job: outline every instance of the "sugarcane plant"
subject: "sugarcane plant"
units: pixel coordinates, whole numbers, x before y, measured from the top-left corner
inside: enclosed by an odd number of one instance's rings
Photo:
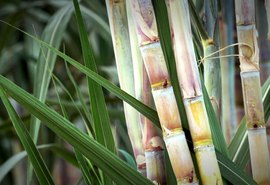
[[[3,103],[0,109],[0,184],[12,185],[26,183],[31,184],[87,184],[108,185],[195,184],[211,185],[232,184],[243,185],[270,184],[270,172],[265,123],[270,114],[270,78],[266,80],[261,90],[259,63],[259,47],[256,38],[256,23],[260,36],[266,37],[266,28],[259,24],[265,24],[268,11],[268,0],[258,3],[257,10],[267,10],[256,16],[256,20],[260,19],[265,22],[255,22],[254,0],[235,0],[235,18],[234,15],[233,1],[221,1],[167,0],[137,0],[71,1],[22,1],[10,0],[0,2],[0,88],[0,97]],[[245,117],[235,135],[227,130],[224,120],[235,115],[233,91],[234,60],[227,63],[227,57],[239,56],[245,108]],[[237,43],[233,44],[233,21],[237,21]],[[18,167],[14,166],[28,156],[31,166],[27,170],[26,161]],[[252,167],[252,175],[247,174],[245,166],[250,158]],[[227,147],[220,125],[221,120],[228,144],[232,138],[232,143]],[[239,54],[234,52],[230,45],[238,45]],[[221,24],[218,17],[222,11],[222,19],[228,25]],[[201,17],[197,11],[202,9],[205,17]],[[39,38],[44,26],[43,37]],[[220,70],[222,77],[222,84],[220,80]],[[229,90],[231,95],[225,96]],[[34,84],[31,78],[36,78]],[[227,74],[231,75],[226,79]]]
[[[264,113],[262,100],[260,79],[259,58],[259,50],[256,36],[255,15],[254,1],[252,0],[247,1],[241,0],[236,0],[235,3],[235,9],[237,30],[237,34],[238,42],[246,44],[239,46],[240,61],[241,77],[243,93],[245,113],[247,122],[247,128],[249,145],[251,162],[253,178],[255,179],[258,184],[270,184],[270,168],[268,148],[267,142],[265,122],[264,117]]]
[[[165,163],[164,143],[161,134],[160,129],[155,126],[148,118],[141,114],[140,115],[140,121],[143,134],[143,144],[145,152],[146,162],[146,171],[147,177],[153,182],[160,184],[167,184],[166,168]],[[142,57],[140,53],[134,21],[132,15],[131,5],[128,0],[126,6],[127,7],[128,19],[129,30],[132,55],[134,71],[135,94],[137,99],[141,101],[150,107],[154,107],[153,98],[151,92],[150,83],[143,62]]]
[[[125,1],[119,1],[115,2],[106,0],[111,30],[113,36],[113,40],[119,78],[121,88],[130,94],[133,94],[139,100],[149,105],[151,96],[151,94],[148,86],[149,84],[148,80],[144,73],[142,63],[134,55],[137,54],[136,50],[131,52],[131,47],[129,37],[126,9]],[[143,116],[139,116],[138,112],[128,104],[124,103],[126,118],[128,124],[127,127],[129,131],[130,139],[134,146],[133,149],[134,155],[137,156],[136,159],[137,166],[139,171],[153,181],[159,184],[165,184],[166,182],[165,163],[163,142],[156,127],[148,119]],[[139,49],[133,47],[132,49]],[[140,64],[135,65],[136,62]],[[129,90],[130,87],[133,91]],[[131,57],[132,53],[134,57]],[[130,32],[132,33],[131,27]]]
[[[171,23],[174,35],[174,50],[178,75],[186,111],[189,123],[189,126],[194,146],[194,148],[202,182],[205,184],[222,184],[222,180],[213,144],[207,115],[204,103],[201,84],[192,39],[188,7],[188,1],[183,1],[169,0]]]
[[[117,68],[118,72],[118,76],[120,84],[121,89],[134,96],[135,96],[135,84],[133,75],[133,66],[131,52],[127,19],[125,1],[115,1],[117,2],[107,0],[106,3],[108,13],[113,42]],[[129,137],[131,141],[133,150],[133,154],[135,158],[138,170],[139,171],[146,176],[146,164],[144,151],[142,139],[142,132],[140,122],[139,113],[135,109],[125,102],[124,103],[124,108],[125,116]]]
[[[138,42],[140,47],[141,53],[151,86],[154,100],[159,117],[163,133],[163,137],[168,151],[171,162],[178,184],[187,183],[197,183],[197,178],[185,136],[181,125],[181,121],[176,101],[165,61],[159,40],[152,2],[148,0],[132,0],[131,2],[134,21],[136,25]],[[166,109],[167,106],[170,109]]]

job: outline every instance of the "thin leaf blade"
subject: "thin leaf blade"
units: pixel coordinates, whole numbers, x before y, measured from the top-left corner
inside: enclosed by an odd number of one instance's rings
[[[1,87],[0,91],[0,95],[6,109],[11,119],[16,132],[26,151],[33,167],[40,184],[45,185],[53,185],[54,183],[53,181],[50,173],[39,152],[36,147],[31,137],[23,123],[14,109],[7,97],[7,96]]]
[[[115,150],[115,146],[113,136],[111,131],[109,118],[102,89],[100,85],[95,82],[90,78],[88,78],[88,82],[89,96],[91,104],[91,108],[94,124],[96,136],[97,141],[104,145],[105,146],[110,150],[113,152],[117,152]],[[96,72],[97,72],[97,68],[96,66],[92,48],[88,40],[87,32],[86,31],[82,17],[78,2],[77,0],[73,0],[79,31],[80,38],[81,42],[84,61],[86,67]]]
[[[54,47],[34,36],[20,29],[13,26],[6,22],[0,20],[0,22],[1,22],[8,25],[30,37],[43,46],[49,49],[55,53],[60,57],[86,75],[92,79],[106,89],[122,100],[126,102],[132,106],[146,117],[151,121],[158,127],[160,128],[160,126],[158,116],[156,111],[142,103],[135,98],[124,91],[109,81],[104,78],[93,71],[80,64],[80,63],[58,50]]]
[[[142,184],[149,185],[154,183],[143,177],[140,173],[133,169],[120,159],[113,153],[97,142],[78,129],[71,123],[55,111],[51,109],[34,97],[1,75],[0,76],[0,86],[4,88],[7,93],[14,99],[26,108],[33,114],[42,121],[42,123],[48,127],[60,137],[68,142],[80,152],[94,164],[100,168],[107,175],[114,181],[119,184],[133,185],[134,184]]]

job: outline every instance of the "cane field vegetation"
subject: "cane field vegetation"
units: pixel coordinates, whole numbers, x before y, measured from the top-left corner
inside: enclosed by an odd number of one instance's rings
[[[270,0],[0,0],[0,185],[7,185],[130,185],[185,185],[189,184],[216,185],[270,185],[270,126],[268,122],[270,111]]]

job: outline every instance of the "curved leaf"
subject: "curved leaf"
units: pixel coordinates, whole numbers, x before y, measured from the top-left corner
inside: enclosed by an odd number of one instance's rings
[[[98,74],[82,65],[78,62],[65,54],[54,47],[34,36],[18,28],[13,26],[8,23],[1,20],[0,21],[1,22],[8,25],[30,37],[39,43],[43,46],[49,49],[63,59],[69,63],[96,82],[122,100],[126,102],[132,106],[141,113],[154,123],[156,126],[160,128],[159,120],[156,111],[142,103],[132,96],[127,93]]]
[[[74,152],[80,168],[82,172],[84,179],[84,183],[85,181],[86,185],[91,185],[91,179],[89,167],[88,167],[85,159],[83,155],[74,148]],[[53,77],[52,79],[55,89],[58,101],[62,111],[64,118],[69,119],[69,118],[68,114],[66,110],[62,104],[62,101],[59,94],[55,84],[54,78],[58,80],[61,81],[54,76],[53,75],[54,79]]]
[[[0,96],[5,107],[11,119],[16,132],[25,149],[33,167],[40,184],[45,185],[52,185],[54,184],[50,173],[48,169],[34,143],[24,124],[16,112],[11,104],[2,88],[0,88]]]
[[[115,152],[115,146],[113,137],[112,132],[110,126],[110,122],[103,92],[101,86],[95,82],[91,78],[87,78],[88,86],[90,103],[93,120],[95,129],[96,139],[97,141],[109,149],[110,151]],[[79,31],[80,38],[81,42],[83,57],[85,66],[95,72],[97,72],[97,69],[93,52],[92,48],[89,42],[84,23],[82,17],[78,2],[77,0],[73,0]]]
[[[51,77],[51,74],[54,67],[57,55],[50,50],[45,48],[41,47],[38,60],[35,77],[34,88],[33,90],[34,94],[40,101],[45,102],[46,97]],[[64,30],[65,30],[71,16],[72,10],[72,5],[69,3],[57,12],[56,12],[54,16],[50,19],[48,24],[44,30],[42,35],[42,39],[47,42],[51,45],[57,48],[59,47],[62,40]],[[39,129],[40,121],[33,117],[32,119],[30,131],[32,137],[36,144]]]
[[[40,49],[38,61],[35,73],[33,92],[34,94],[40,101],[45,102],[51,77],[51,74],[54,67],[57,55],[49,50],[50,49],[45,49],[41,47]],[[43,40],[44,40],[57,48],[59,47],[63,37],[63,33],[70,19],[72,11],[72,7],[71,2],[56,12],[55,14],[49,21],[43,32],[42,36]],[[31,135],[35,144],[37,143],[39,132],[40,126],[40,122],[36,117],[31,117],[30,131],[30,135]],[[27,182],[31,185],[32,177],[32,169],[31,165],[28,165]]]
[[[14,155],[4,162],[0,167],[0,183],[3,179],[16,165],[18,163],[24,158],[27,156],[27,152],[25,150]],[[49,149],[51,150],[62,157],[67,161],[73,165],[78,166],[78,165],[75,158],[73,154],[65,149],[63,149],[63,147],[58,146],[54,144],[45,144],[35,147],[39,150],[44,149]]]
[[[232,161],[222,154],[217,150],[216,149],[216,153],[220,169],[222,175],[227,181],[232,183],[232,184],[251,185],[256,185],[257,183],[248,175],[237,165],[232,162]]]
[[[133,169],[124,162],[118,158],[115,154],[111,152],[102,145],[97,142],[78,129],[71,123],[55,111],[51,109],[41,102],[36,98],[25,91],[1,75],[0,76],[0,85],[9,95],[23,106],[30,112],[42,121],[42,123],[48,127],[60,137],[68,142],[99,168],[114,181],[119,184],[131,185],[134,184],[152,184],[149,180],[143,177],[140,173]]]
[[[125,159],[125,160],[127,163],[128,164],[135,170],[137,169],[137,166],[135,161],[133,157],[127,152],[125,150],[120,149],[118,150],[120,154],[121,152],[121,154]]]

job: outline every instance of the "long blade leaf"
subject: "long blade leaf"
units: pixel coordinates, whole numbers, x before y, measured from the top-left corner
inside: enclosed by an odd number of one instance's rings
[[[45,102],[48,89],[51,77],[51,73],[54,67],[57,55],[49,50],[50,49],[45,49],[41,47],[40,49],[39,56],[37,63],[37,67],[36,69],[33,93],[40,101]],[[63,37],[63,34],[70,19],[72,11],[72,5],[69,3],[59,10],[55,14],[49,21],[42,34],[42,39],[49,43],[57,48],[59,48],[61,42]],[[30,134],[32,137],[35,144],[37,143],[40,126],[40,121],[34,117],[32,117],[31,120],[30,130]],[[30,164],[28,164],[28,168],[27,179],[28,184],[31,184],[32,178],[32,168]]]
[[[68,142],[80,152],[94,164],[100,168],[103,172],[110,176],[112,180],[119,184],[131,185],[132,184],[152,184],[149,180],[145,178],[139,173],[117,157],[114,153],[111,152],[102,145],[97,142],[78,129],[71,123],[63,117],[40,101],[1,75],[0,76],[0,86],[4,88],[7,93],[14,99],[27,109],[38,118],[42,121],[42,123],[48,127],[60,137]]]
[[[12,121],[13,125],[18,136],[27,153],[35,172],[40,184],[45,185],[52,185],[54,184],[50,173],[40,154],[35,145],[33,141],[24,124],[14,109],[7,97],[3,89],[4,88],[0,88],[0,96]]]
[[[13,26],[6,22],[0,20],[0,22],[1,22],[8,25],[30,37],[43,46],[49,49],[63,59],[85,74],[106,89],[122,100],[126,102],[132,106],[141,113],[154,123],[154,124],[160,128],[159,120],[156,111],[142,103],[135,98],[119,88],[115,85],[98,74],[82,65],[78,62],[65,54],[54,47],[34,36],[18,28]]]
[[[85,181],[86,185],[90,185],[92,184],[91,181],[90,171],[82,154],[75,149],[77,148],[74,148],[74,152],[80,168],[82,172],[84,179],[84,183]],[[61,108],[64,118],[67,118],[65,119],[69,120],[69,117],[67,112],[65,108],[62,104],[62,101],[59,94],[57,89],[56,86],[54,78],[52,78],[52,79],[55,89],[58,101],[59,101],[59,104]]]
[[[39,149],[37,150],[48,149],[52,151],[56,154],[60,156],[66,160],[66,161],[75,166],[78,166],[77,162],[74,155],[69,151],[61,146],[61,147],[54,144],[43,144],[45,145],[40,145],[35,148]],[[22,152],[17,153],[1,164],[0,169],[0,183],[3,179],[16,165],[18,163],[27,156],[27,152],[26,151],[22,151]]]
[[[57,55],[50,50],[41,47],[37,64],[33,93],[40,101],[45,102],[46,97],[51,77],[51,73],[54,67]],[[72,10],[72,5],[68,4],[57,12],[55,14],[51,19],[45,29],[42,36],[42,40],[43,40],[56,48],[60,46],[61,40],[62,42],[63,33],[71,16]],[[35,143],[37,142],[40,121],[33,117],[30,130],[31,135]]]
[[[216,150],[216,153],[219,165],[222,175],[227,181],[232,183],[233,184],[250,185],[254,185],[258,184],[237,165],[234,163],[223,154]]]
[[[108,113],[103,92],[101,86],[88,77],[87,82],[88,80],[88,87],[90,103],[92,114],[95,130],[96,140],[106,147],[111,151],[116,153],[114,140],[110,126],[110,122]],[[86,67],[96,72],[97,74],[97,69],[93,52],[93,50],[89,42],[86,30],[81,13],[81,11],[77,0],[73,0],[73,3],[75,10],[79,31],[79,34],[81,42],[83,56],[84,62]],[[106,176],[104,176],[104,183],[109,185],[113,182]],[[80,160],[82,157],[79,156]]]

